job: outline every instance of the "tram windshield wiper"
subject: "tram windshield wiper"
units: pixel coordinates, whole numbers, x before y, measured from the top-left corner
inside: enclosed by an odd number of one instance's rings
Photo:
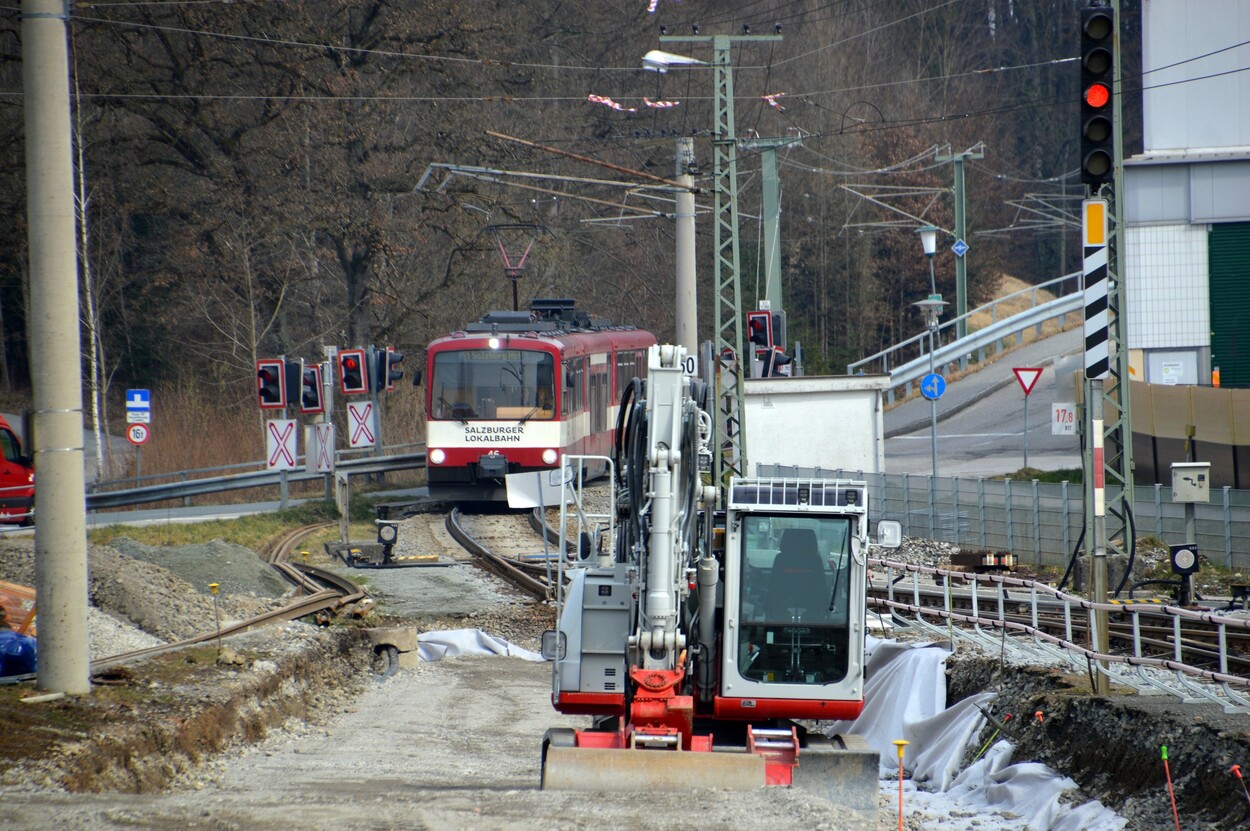
[[[518,426],[522,425],[539,410],[539,405],[535,405],[530,411],[520,418],[517,422]]]
[[[451,417],[467,427],[468,420],[464,413],[458,409],[444,398],[440,397],[439,402],[441,408],[446,417]]]

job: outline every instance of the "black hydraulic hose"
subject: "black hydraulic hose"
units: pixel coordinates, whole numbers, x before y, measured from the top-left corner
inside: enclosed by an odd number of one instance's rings
[[[1183,581],[1179,578],[1175,579],[1149,579],[1135,582],[1130,586],[1128,594],[1130,601],[1133,597],[1133,591],[1142,586],[1151,585],[1163,585],[1179,587],[1183,586]]]
[[[643,399],[645,388],[641,379],[633,378],[622,397],[621,405],[618,413],[615,460],[618,483],[624,490],[629,501],[628,509],[618,537],[616,557],[618,562],[626,562],[642,534],[639,495],[642,489],[642,479],[640,467],[640,457],[645,457],[646,433],[645,403]]]
[[[1128,522],[1129,542],[1129,554],[1127,564],[1121,579],[1112,597],[1119,597],[1132,572],[1133,566],[1135,561],[1136,547],[1136,540],[1135,519],[1130,505],[1126,500],[1124,504],[1126,517]]]
[[[1078,557],[1079,552],[1085,536],[1085,530],[1083,526],[1082,529],[1074,546],[1065,573],[1056,588],[1062,592],[1072,573]]]
[[[614,458],[616,467],[616,474],[619,480],[624,474],[623,462],[625,454],[623,448],[627,435],[626,420],[632,413],[632,403],[640,397],[642,381],[635,377],[630,382],[623,393],[618,410],[616,429]]]

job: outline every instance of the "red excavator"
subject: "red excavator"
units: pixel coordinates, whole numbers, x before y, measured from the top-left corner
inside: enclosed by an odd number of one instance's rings
[[[586,729],[552,728],[542,743],[542,787],[597,791],[798,785],[817,789],[842,808],[875,817],[879,756],[854,736],[827,738],[810,723],[855,718],[863,708],[869,503],[863,481],[785,478],[732,479],[723,491],[710,483],[712,427],[705,384],[687,372],[692,364],[681,346],[655,346],[650,349],[647,381],[635,381],[621,403],[612,478],[618,520],[605,554],[573,563],[561,598],[557,630],[545,633],[542,652],[553,664],[553,705],[560,713],[590,716]],[[883,522],[878,529],[881,545],[898,545],[902,536],[897,522]]]

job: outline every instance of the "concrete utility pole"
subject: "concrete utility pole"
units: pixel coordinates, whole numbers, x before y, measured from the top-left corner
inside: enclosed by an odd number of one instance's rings
[[[676,315],[676,343],[686,348],[687,354],[698,355],[697,310],[696,234],[696,207],[694,189],[694,173],[696,169],[693,137],[677,138],[676,155],[676,180],[687,188],[676,193]]]
[[[41,689],[77,695],[90,693],[87,611],[88,607],[80,334],[66,31],[68,4],[62,0],[25,0],[22,5],[23,73],[27,171],[29,265],[31,281],[31,373],[34,380],[34,456],[38,477],[36,495],[36,590],[38,609],[38,649],[37,682]]]

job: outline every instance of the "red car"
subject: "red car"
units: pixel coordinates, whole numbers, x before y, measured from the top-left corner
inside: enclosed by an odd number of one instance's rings
[[[0,461],[0,523],[17,523],[23,525],[32,525],[34,521],[33,507],[34,503],[34,472],[32,459],[24,454],[20,439],[4,416],[0,414],[0,451],[3,457]]]

